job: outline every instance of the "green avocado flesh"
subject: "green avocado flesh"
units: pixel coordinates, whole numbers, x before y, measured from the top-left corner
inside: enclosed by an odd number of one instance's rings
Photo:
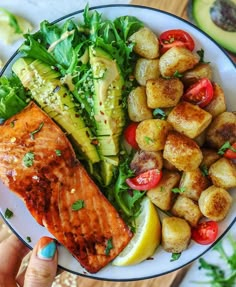
[[[236,26],[236,0],[192,0],[192,12],[193,18],[199,28],[200,28],[215,40],[216,42],[229,51],[236,54]],[[227,23],[229,23],[228,28],[230,29],[227,29]],[[228,12],[226,8],[226,7],[228,7]]]
[[[83,154],[91,163],[95,163],[101,161],[95,146],[91,142],[91,133],[88,127],[86,127],[84,121],[76,109],[70,93],[66,87],[62,85],[59,78],[61,76],[48,65],[38,60],[34,60],[29,58],[20,58],[13,65],[12,69],[19,78],[24,86],[25,87],[30,90],[33,98],[44,111],[60,125],[73,140]]]

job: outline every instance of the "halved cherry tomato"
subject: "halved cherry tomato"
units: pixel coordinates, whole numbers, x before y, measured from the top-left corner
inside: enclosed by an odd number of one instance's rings
[[[128,143],[129,144],[135,149],[139,149],[139,147],[136,141],[136,131],[138,124],[139,123],[132,122],[132,123],[128,125],[124,131],[124,135],[125,139]]]
[[[184,94],[182,98],[182,99],[197,105],[202,108],[206,106],[210,103],[213,98],[213,87],[211,81],[207,78],[202,78],[188,88]]]
[[[135,177],[126,179],[126,183],[133,189],[138,190],[151,190],[149,189],[156,187],[159,182],[162,176],[162,171],[161,171],[157,169],[152,169],[138,175]]]
[[[231,159],[236,159],[236,142],[232,144],[231,147],[232,148],[227,149],[225,153],[224,152],[224,157]]]
[[[168,50],[173,47],[184,47],[190,50],[192,52],[195,46],[194,40],[192,38],[187,32],[179,29],[172,29],[174,30],[169,30],[162,33],[159,37],[159,41],[161,46],[161,51],[160,49],[161,54],[165,53]]]
[[[217,222],[213,221],[207,221],[205,222],[199,223],[197,227],[193,228],[192,229],[192,239],[198,243],[204,245],[210,244],[214,242],[218,234],[218,226]]]

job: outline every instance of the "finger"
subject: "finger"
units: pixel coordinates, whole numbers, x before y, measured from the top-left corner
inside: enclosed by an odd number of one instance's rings
[[[29,250],[15,235],[11,235],[10,237],[3,241],[0,245],[0,259],[1,257],[0,263],[0,267],[1,275],[3,276],[5,275],[9,277],[10,275],[8,274],[11,274],[13,278],[15,278],[19,269],[21,263],[24,257],[29,251]]]
[[[57,252],[56,243],[54,239],[48,237],[44,237],[40,239],[40,240],[33,250],[28,267],[26,271],[24,283],[24,287],[49,287],[51,286],[56,275],[57,267]]]

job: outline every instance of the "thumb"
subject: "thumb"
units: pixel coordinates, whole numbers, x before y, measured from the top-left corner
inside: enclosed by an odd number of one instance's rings
[[[52,284],[56,275],[57,267],[57,251],[56,244],[55,240],[49,237],[42,237],[39,241],[33,250],[29,264],[26,271],[24,283],[24,287],[51,287]]]

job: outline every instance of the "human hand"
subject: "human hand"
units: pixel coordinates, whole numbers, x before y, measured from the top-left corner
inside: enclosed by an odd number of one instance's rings
[[[56,242],[52,238],[46,237],[41,238],[34,248],[27,268],[23,273],[19,273],[20,266],[23,259],[29,251],[29,250],[14,234],[9,237],[0,244],[0,287],[15,287],[19,286],[24,287],[50,287],[52,284],[56,275],[57,267],[57,255]]]

